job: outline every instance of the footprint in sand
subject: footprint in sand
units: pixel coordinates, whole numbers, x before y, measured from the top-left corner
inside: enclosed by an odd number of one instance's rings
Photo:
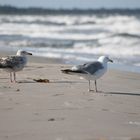
[[[48,121],[62,121],[66,119],[64,118],[52,118],[48,119]]]
[[[109,109],[107,109],[103,108],[102,111],[109,111]]]

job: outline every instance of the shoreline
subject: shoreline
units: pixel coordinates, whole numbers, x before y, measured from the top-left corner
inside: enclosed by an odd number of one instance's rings
[[[52,64],[50,63],[57,64],[72,65],[70,66],[74,65],[73,63],[69,63],[65,60],[60,58],[51,58],[36,56],[30,56],[32,57],[28,57],[28,61],[31,62],[41,63],[45,63]],[[140,66],[129,65],[123,64],[115,64],[115,62],[111,64],[109,62],[109,69],[121,71],[128,72],[136,73],[140,73]],[[14,55],[16,54],[16,51],[14,50],[6,51],[8,50],[1,50],[0,54],[0,58],[1,56]],[[82,64],[84,63],[79,63]],[[76,65],[78,65],[77,63]]]

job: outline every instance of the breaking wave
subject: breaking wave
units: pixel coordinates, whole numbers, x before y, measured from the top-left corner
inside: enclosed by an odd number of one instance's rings
[[[96,58],[101,55],[108,55],[114,59],[119,63],[135,65],[139,66],[140,60],[140,16],[134,14],[128,15],[130,14],[113,14],[99,14],[93,13],[91,14],[67,14],[63,15],[59,14],[43,15],[0,15],[0,49],[15,50],[21,48],[27,49],[33,51],[34,54],[38,56],[53,58],[61,58],[67,61],[75,62],[76,61],[90,61]]]

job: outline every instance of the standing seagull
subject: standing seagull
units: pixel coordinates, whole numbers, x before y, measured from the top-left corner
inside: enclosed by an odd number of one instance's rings
[[[97,85],[96,80],[102,76],[104,75],[107,70],[107,62],[114,62],[106,56],[101,56],[97,61],[86,63],[82,65],[78,65],[73,67],[70,69],[61,70],[63,73],[68,74],[72,74],[80,76],[88,80],[89,82],[89,91],[91,91],[90,86],[90,80],[94,80],[95,82],[95,90],[97,93]]]
[[[6,71],[10,73],[10,81],[12,82],[16,82],[16,73],[17,71],[21,71],[25,66],[27,62],[27,58],[26,55],[31,55],[33,54],[26,51],[20,50],[18,50],[16,55],[12,56],[8,56],[0,58],[0,68],[1,68]]]

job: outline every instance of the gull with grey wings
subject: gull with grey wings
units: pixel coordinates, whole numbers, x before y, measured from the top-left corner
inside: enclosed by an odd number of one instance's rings
[[[16,82],[16,72],[23,70],[23,69],[25,66],[27,62],[27,57],[25,56],[30,55],[31,55],[33,54],[26,51],[20,50],[18,50],[16,55],[12,56],[1,57],[0,60],[0,68],[4,70],[5,71],[10,73],[10,81],[12,82]]]
[[[101,56],[97,61],[86,63],[82,65],[78,65],[71,68],[72,69],[67,69],[61,70],[63,73],[68,74],[76,75],[80,76],[89,81],[89,91],[92,91],[90,87],[90,81],[93,80],[94,80],[95,84],[95,89],[96,93],[98,91],[97,88],[97,83],[96,81],[106,73],[107,69],[107,63],[109,62],[113,62],[109,57],[105,56]]]

